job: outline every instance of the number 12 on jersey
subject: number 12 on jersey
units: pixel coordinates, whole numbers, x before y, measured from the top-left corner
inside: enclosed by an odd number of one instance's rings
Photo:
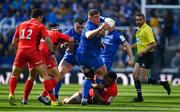
[[[32,30],[31,29],[25,30],[27,29],[22,29],[21,31],[22,33],[20,37],[20,39],[25,39],[30,40],[31,38]],[[27,32],[27,33],[26,34],[26,32]]]

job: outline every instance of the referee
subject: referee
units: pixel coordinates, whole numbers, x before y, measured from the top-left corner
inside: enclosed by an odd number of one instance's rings
[[[153,33],[152,28],[148,25],[146,23],[144,14],[138,13],[135,18],[136,19],[136,23],[139,29],[137,31],[135,35],[137,42],[130,47],[133,48],[137,47],[137,61],[135,64],[133,73],[133,77],[135,85],[135,86],[137,93],[137,98],[136,96],[133,100],[133,102],[144,102],[141,90],[141,81],[147,83],[147,84],[162,85],[167,92],[169,96],[171,92],[170,86],[168,82],[169,81],[162,81],[152,78],[148,78],[148,74],[151,68],[151,66],[153,62],[153,52],[156,46],[157,46]]]

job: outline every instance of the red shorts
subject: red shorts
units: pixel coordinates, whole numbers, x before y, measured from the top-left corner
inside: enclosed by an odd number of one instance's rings
[[[33,68],[39,65],[44,64],[44,62],[43,58],[40,53],[41,52],[33,49],[34,50],[25,49],[27,50],[19,50],[17,51],[15,59],[13,65],[17,67],[24,68],[25,68],[25,67],[28,62],[29,67],[32,68]]]
[[[53,68],[56,67],[56,64],[50,54],[49,54],[42,52],[41,53],[41,54],[45,62],[47,69]]]

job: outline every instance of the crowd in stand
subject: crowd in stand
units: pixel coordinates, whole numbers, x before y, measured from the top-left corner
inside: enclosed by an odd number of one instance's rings
[[[15,53],[11,44],[12,39],[15,27],[21,22],[25,20],[29,19],[31,9],[36,8],[42,8],[46,15],[44,18],[44,24],[53,23],[57,23],[66,26],[72,26],[73,21],[75,17],[79,16],[84,17],[85,21],[87,18],[87,11],[92,8],[98,8],[101,12],[102,16],[108,17],[112,17],[116,18],[116,22],[117,26],[135,26],[134,20],[134,16],[136,12],[140,11],[141,4],[141,0],[1,0],[0,3],[0,68],[8,68],[12,66],[13,60]],[[164,66],[164,57],[163,55],[165,51],[166,39],[163,37],[167,37],[168,43],[170,45],[172,44],[171,41],[173,35],[178,33],[176,25],[180,23],[176,22],[180,19],[178,18],[174,19],[174,12],[170,10],[161,10],[156,9],[151,10],[147,10],[147,19],[149,24],[154,28],[155,36],[160,46],[158,54],[161,56],[160,64]],[[115,63],[115,67],[126,67],[127,57],[126,53],[119,49]],[[147,0],[147,4],[171,4],[173,5],[178,4],[178,0]],[[133,39],[132,39],[134,32],[133,28],[131,27],[127,30],[123,30],[123,32],[129,42],[132,43]],[[63,50],[59,50],[56,54],[59,62],[61,58]]]

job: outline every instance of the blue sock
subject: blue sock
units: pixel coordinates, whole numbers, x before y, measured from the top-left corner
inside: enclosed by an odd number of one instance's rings
[[[57,84],[55,88],[53,90],[55,95],[58,96],[58,94],[63,82],[63,80],[60,80]]]
[[[103,83],[103,79],[100,79],[96,77],[96,84],[100,84],[101,83],[102,84]]]
[[[82,98],[84,99],[88,99],[89,91],[91,87],[92,83],[92,80],[90,79],[85,79],[83,83],[82,92]]]

